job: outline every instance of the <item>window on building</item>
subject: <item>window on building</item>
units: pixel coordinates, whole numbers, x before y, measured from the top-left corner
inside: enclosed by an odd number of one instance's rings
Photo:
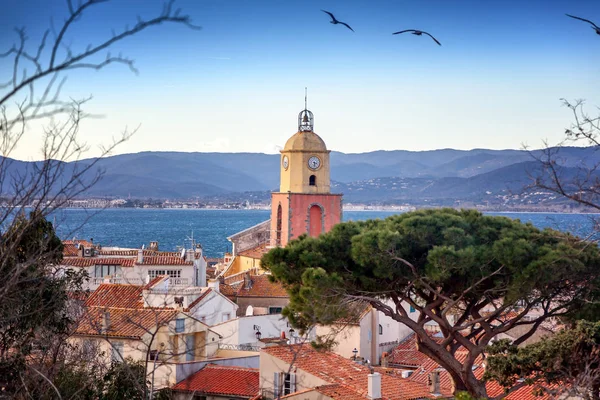
[[[269,314],[281,314],[282,312],[282,307],[269,307]]]
[[[295,392],[295,374],[284,374],[283,391],[282,395],[287,395]]]
[[[122,362],[123,360],[123,348],[124,346],[122,342],[111,342],[112,350],[112,361],[115,362]]]
[[[175,320],[175,332],[177,333],[181,333],[185,331],[185,319],[181,318],[179,318]]]
[[[222,322],[228,321],[230,318],[230,313],[223,313],[222,316]]]
[[[414,313],[416,311],[414,307],[411,305],[409,311],[410,313]]]
[[[296,378],[295,374],[289,374],[278,372],[274,372],[274,389],[273,393],[275,398],[293,393],[296,391]]]
[[[181,271],[180,269],[178,270],[149,270],[148,273],[151,279],[155,278],[159,276],[163,276],[166,275],[172,278],[181,278]]]
[[[149,359],[153,361],[157,361],[159,360],[158,353],[159,355],[158,350],[151,350],[149,354]]]
[[[117,265],[95,265],[94,273],[94,277],[101,278],[101,277],[110,276],[116,276],[121,275],[121,266]]]
[[[187,336],[186,337],[186,361],[192,361],[194,360],[195,340],[194,335],[189,335]]]
[[[281,245],[281,239],[282,231],[281,233],[282,227],[282,208],[281,204],[279,204],[277,209],[276,230],[276,245],[279,246]]]
[[[315,175],[311,175],[309,178],[309,186],[316,186],[316,177]]]
[[[383,335],[383,326],[380,324],[379,323],[378,328],[379,335]]]

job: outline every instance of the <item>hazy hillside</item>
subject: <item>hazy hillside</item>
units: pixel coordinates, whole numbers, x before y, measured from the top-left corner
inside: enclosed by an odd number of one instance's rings
[[[483,201],[490,196],[498,196],[519,190],[530,182],[532,173],[538,167],[533,157],[541,154],[538,150],[532,153],[516,150],[496,150],[476,149],[468,151],[448,149],[418,152],[404,151],[379,151],[355,154],[331,152],[332,176],[335,190],[345,193],[347,201],[381,202],[406,199],[421,201],[432,199],[468,199],[474,201]],[[142,152],[134,154],[117,155],[100,160],[97,165],[104,173],[104,178],[88,192],[87,196],[97,196],[178,199],[214,196],[247,192],[267,192],[278,188],[280,158],[279,154],[237,153]],[[591,165],[600,161],[600,154],[592,148],[571,148],[561,148],[557,155],[566,167],[579,167],[582,162]],[[40,164],[12,160],[6,170],[10,176],[22,176]],[[63,166],[67,172],[80,167],[91,160],[84,160],[79,163],[68,163]],[[92,179],[94,170],[84,179]],[[11,192],[4,186],[4,194]]]

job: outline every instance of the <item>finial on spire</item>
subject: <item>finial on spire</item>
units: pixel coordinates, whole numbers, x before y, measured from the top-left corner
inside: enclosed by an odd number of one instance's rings
[[[305,110],[307,110],[307,87],[305,87]]]

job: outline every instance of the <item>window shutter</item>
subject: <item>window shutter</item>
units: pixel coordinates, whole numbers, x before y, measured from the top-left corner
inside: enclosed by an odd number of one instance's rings
[[[297,392],[296,391],[296,374],[290,374],[290,389],[291,393]]]
[[[274,390],[273,394],[276,399],[279,395],[280,383],[280,374],[277,372],[275,372],[274,375]]]

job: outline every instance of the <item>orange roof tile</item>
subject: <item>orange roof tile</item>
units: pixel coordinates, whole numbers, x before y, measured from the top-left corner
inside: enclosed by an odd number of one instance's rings
[[[238,291],[241,285],[242,284],[230,285],[222,283],[221,283],[219,287],[219,290],[222,294],[231,299],[236,297]]]
[[[123,267],[133,267],[135,263],[135,258],[112,258],[90,257],[70,257],[68,258],[63,258],[61,265],[67,266],[78,267],[88,267],[96,265],[119,265]]]
[[[261,257],[266,253],[271,250],[267,248],[267,244],[265,243],[252,248],[243,251],[238,253],[238,256],[242,256],[257,259],[263,258]]]
[[[161,255],[157,256],[144,256],[141,265],[192,265],[193,263],[192,261],[188,261],[184,259],[179,256],[166,256]],[[137,259],[135,264],[141,264],[137,263]]]
[[[271,275],[264,274],[262,275],[255,275],[249,276],[253,283],[250,285],[246,285],[246,283],[241,284],[236,293],[237,297],[276,297],[285,298],[290,297],[281,283],[275,282],[271,282],[269,278]]]
[[[130,308],[143,308],[142,293],[144,287],[136,285],[114,284],[102,284],[90,295],[85,304],[89,307],[107,307]]]
[[[138,249],[126,249],[102,248],[98,250],[99,254],[103,255],[118,256],[133,256],[137,257],[138,253]],[[180,253],[179,252],[159,251],[147,249],[143,249],[143,256],[174,256],[179,257]]]
[[[172,389],[175,391],[194,392],[200,395],[210,395],[252,397],[256,395],[259,391],[259,369],[214,365],[216,364],[209,364],[200,370],[186,379],[176,384]]]
[[[416,338],[415,334],[411,334],[408,338],[399,344],[392,352],[391,359],[398,361],[397,364],[402,365],[418,367],[409,378],[410,381],[427,384],[431,372],[438,370],[440,381],[440,390],[443,396],[451,396],[452,392],[452,383],[450,374],[437,363],[418,351],[416,348]],[[547,396],[538,397],[534,393],[535,386],[525,386],[506,396],[506,400],[544,400],[550,398]],[[489,396],[494,397],[502,393],[503,389],[495,382],[487,382],[486,387]],[[474,373],[477,378],[481,379],[485,369],[482,367],[483,357],[479,357],[475,362],[476,368]],[[462,364],[469,354],[465,349],[459,350],[455,353],[455,358]],[[441,341],[441,338],[433,338],[436,339]]]
[[[414,367],[422,365],[430,359],[424,354],[417,350],[416,334],[412,333],[404,339],[392,350],[388,360],[391,364],[395,364],[399,366],[405,366]],[[442,338],[432,338],[438,342],[442,342]]]
[[[280,359],[289,364],[293,363],[294,366],[314,376],[332,384],[344,385],[362,395],[366,395],[369,370],[366,366],[361,365],[351,360],[330,352],[322,352],[314,350],[308,343],[298,345],[265,347],[260,351]],[[382,375],[382,395],[384,399],[395,400],[404,400],[420,398],[429,398],[431,395],[426,385],[390,375]]]
[[[365,395],[358,392],[351,387],[344,385],[336,384],[331,385],[326,385],[314,388],[316,391],[332,399],[353,400],[360,400],[369,399],[369,397]]]
[[[86,240],[65,240],[62,242],[63,246],[63,257],[73,257],[78,255],[78,249],[81,244],[85,247],[92,247],[93,245],[92,243]]]
[[[109,307],[105,308],[99,307],[87,307],[86,312],[82,315],[75,333],[81,335],[122,337],[139,339],[157,326],[165,325],[177,315],[178,311],[173,310],[148,308],[138,309],[119,308]],[[110,317],[110,325],[108,331],[103,334],[102,329],[103,318],[107,311]]]

